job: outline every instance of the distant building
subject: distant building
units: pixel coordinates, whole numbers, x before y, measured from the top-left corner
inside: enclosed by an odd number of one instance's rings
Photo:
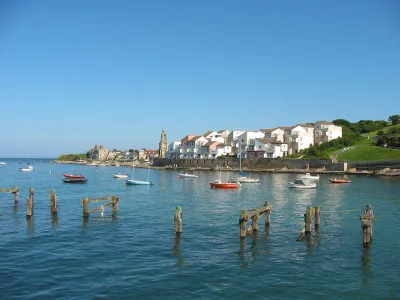
[[[159,150],[144,150],[144,159],[147,161],[157,157],[159,157]]]
[[[105,160],[108,158],[109,150],[107,150],[103,145],[97,146],[99,145],[95,145],[93,148],[88,151],[88,158],[90,158],[94,160]]]
[[[317,121],[314,125],[314,143],[318,145],[322,143],[328,142],[332,140],[337,138],[342,137],[342,127],[340,126],[336,126],[334,123],[325,121]]]

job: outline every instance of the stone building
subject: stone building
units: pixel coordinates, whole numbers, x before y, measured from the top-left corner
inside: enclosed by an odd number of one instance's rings
[[[164,158],[166,157],[166,153],[168,149],[167,134],[164,128],[162,131],[160,140],[159,145],[159,158]]]

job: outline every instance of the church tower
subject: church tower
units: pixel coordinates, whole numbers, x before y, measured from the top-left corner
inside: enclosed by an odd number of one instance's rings
[[[168,148],[167,135],[166,131],[163,128],[161,135],[159,146],[159,158],[165,158],[166,154]]]

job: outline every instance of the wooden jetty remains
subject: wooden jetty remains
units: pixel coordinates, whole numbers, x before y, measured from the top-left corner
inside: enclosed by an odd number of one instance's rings
[[[33,214],[34,200],[34,188],[30,188],[29,193],[29,198],[27,199],[26,208],[26,218],[29,219],[30,219]]]
[[[54,216],[57,216],[58,214],[58,196],[56,194],[55,189],[51,189],[51,191],[49,195],[50,199],[50,205],[51,211]]]
[[[241,213],[239,220],[240,232],[240,237],[241,239],[245,239],[247,234],[252,232],[255,233],[258,231],[258,223],[261,216],[265,213],[265,226],[268,227],[270,226],[270,216],[272,208],[269,202],[266,201],[263,207],[258,209],[252,209],[251,212],[247,213],[246,210],[242,210]],[[248,229],[247,227],[247,223],[250,218],[252,220],[252,224]]]
[[[363,230],[363,245],[366,249],[367,248],[369,247],[372,241],[373,222],[375,222],[374,212],[373,211],[372,206],[368,205],[367,205],[365,210],[365,214],[361,215],[360,216],[361,226]]]
[[[305,226],[298,236],[297,241],[301,241],[301,240],[304,236],[305,235],[309,235],[311,234],[312,224],[312,219],[314,216],[315,229],[318,233],[319,232],[320,222],[321,211],[320,207],[308,207],[307,209],[306,207],[306,212],[304,215]]]
[[[19,199],[19,192],[20,190],[18,186],[16,186],[12,188],[0,188],[0,192],[9,193],[13,193],[14,195],[15,204],[16,203],[18,203]]]
[[[90,198],[85,198],[81,200],[81,204],[83,204],[83,216],[84,218],[88,218],[90,214],[95,213],[93,212],[101,211],[101,215],[105,214],[104,213],[104,209],[109,206],[112,206],[113,215],[117,213],[118,212],[118,208],[119,196],[108,196],[106,197],[88,199]],[[89,203],[93,202],[110,201],[111,199],[111,202],[93,209],[89,211]]]
[[[175,227],[176,236],[177,235],[181,235],[182,231],[182,224],[183,212],[181,207],[177,205],[174,217]]]

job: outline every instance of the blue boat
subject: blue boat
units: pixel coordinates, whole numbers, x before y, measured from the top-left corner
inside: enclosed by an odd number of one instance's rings
[[[127,185],[153,185],[153,183],[149,181],[149,174],[150,168],[148,168],[148,172],[147,181],[142,180],[138,180],[134,179],[134,165],[131,167],[133,168],[132,173],[132,179],[126,179],[126,181],[125,181]]]

